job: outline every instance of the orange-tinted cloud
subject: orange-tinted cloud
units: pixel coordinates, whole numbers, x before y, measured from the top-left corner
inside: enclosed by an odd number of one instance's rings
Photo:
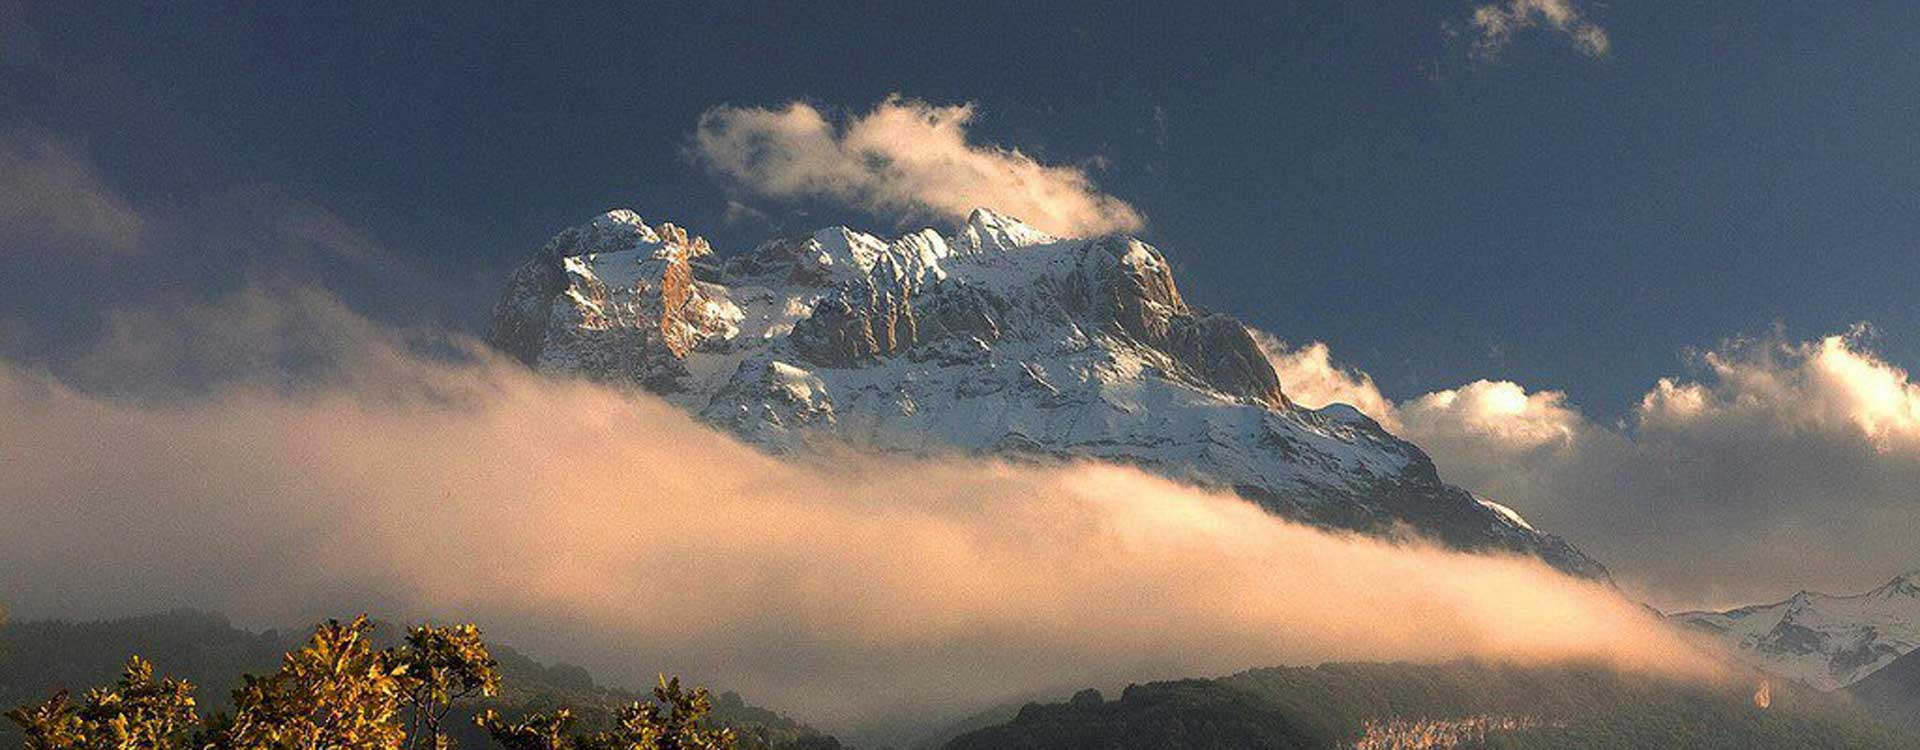
[[[1862,326],[1808,341],[1789,340],[1778,333],[1730,340],[1690,356],[1695,376],[1660,378],[1620,424],[1590,421],[1557,390],[1529,390],[1514,382],[1483,380],[1393,403],[1365,372],[1337,364],[1321,343],[1294,349],[1268,342],[1268,353],[1288,394],[1309,407],[1338,401],[1354,405],[1430,453],[1445,479],[1512,506],[1539,527],[1566,536],[1600,559],[1637,595],[1668,609],[1730,606],[1781,599],[1800,589],[1844,591],[1867,587],[1920,565],[1911,541],[1920,533],[1920,500],[1911,489],[1920,483],[1920,388],[1906,371],[1869,349],[1870,328]]]
[[[281,624],[368,608],[396,617],[477,618],[499,638],[630,681],[671,669],[837,727],[888,714],[958,711],[1021,693],[1335,659],[1591,661],[1679,676],[1712,673],[1714,665],[1636,606],[1601,586],[1569,579],[1528,558],[1460,554],[1425,545],[1329,533],[1284,522],[1244,502],[1111,465],[1024,466],[960,456],[912,458],[847,452],[782,461],[759,453],[655,400],[580,382],[548,380],[480,353],[439,359],[414,355],[388,333],[307,293],[255,296],[191,316],[155,318],[141,339],[217,326],[272,335],[197,336],[199,357],[223,358],[221,347],[251,347],[259,363],[296,344],[328,362],[292,380],[267,372],[195,396],[139,399],[94,395],[17,368],[0,369],[0,450],[9,474],[0,487],[0,592],[22,616],[119,614],[182,604],[218,608],[255,624]],[[164,370],[167,348],[127,345],[98,359],[135,373]]]
[[[1143,217],[1128,203],[1099,191],[1085,171],[1075,167],[1043,164],[1019,150],[971,144],[967,129],[976,112],[972,104],[940,106],[892,95],[868,112],[838,126],[812,105],[797,101],[778,108],[716,106],[701,116],[691,150],[696,159],[729,186],[759,196],[781,199],[823,199],[875,212],[961,221],[976,207],[986,207],[1013,215],[1043,230],[1065,236],[1086,236],[1135,230],[1144,225]]]

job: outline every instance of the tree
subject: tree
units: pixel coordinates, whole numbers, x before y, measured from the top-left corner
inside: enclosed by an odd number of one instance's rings
[[[135,655],[114,688],[93,690],[76,706],[63,690],[41,704],[23,706],[6,714],[26,734],[26,750],[450,750],[451,738],[442,730],[447,716],[460,701],[497,694],[500,682],[496,664],[475,625],[413,627],[401,647],[379,649],[372,639],[373,624],[363,615],[347,623],[332,620],[318,626],[306,646],[285,655],[280,669],[267,677],[245,676],[243,686],[233,692],[234,713],[200,721],[190,682],[154,678],[153,665]],[[678,679],[662,676],[653,693],[656,702],[636,702],[618,710],[614,729],[585,736],[571,734],[574,715],[564,708],[509,724],[489,709],[475,719],[506,750],[735,750],[737,739],[731,730],[707,726],[712,701],[704,688],[683,689]]]
[[[476,717],[476,723],[487,731],[497,744],[508,750],[568,750],[572,742],[570,731],[575,719],[568,709],[562,708],[550,713],[535,713],[519,722],[507,722],[491,709],[485,711]]]
[[[83,703],[75,706],[63,690],[41,704],[19,707],[5,716],[24,731],[26,750],[173,750],[184,748],[191,732],[199,724],[192,683],[169,678],[155,681],[152,664],[137,656],[131,657],[115,687],[90,689]]]
[[[636,702],[620,709],[617,729],[610,733],[611,750],[730,750],[735,747],[736,739],[731,729],[704,727],[704,720],[712,709],[709,691],[704,688],[682,689],[679,679],[661,675],[653,694],[657,703]]]
[[[455,703],[476,696],[496,695],[500,686],[497,665],[481,638],[480,630],[472,624],[437,628],[429,624],[410,628],[406,642],[395,654],[405,668],[403,700],[411,711],[407,742],[407,750],[447,750],[453,741],[442,729],[444,719]]]
[[[364,615],[344,624],[332,620],[318,627],[307,646],[286,656],[279,672],[265,678],[246,676],[246,684],[234,693],[235,713],[229,727],[214,740],[219,750],[400,750],[406,735],[397,718],[406,692],[406,665],[392,650],[376,650],[370,636],[373,626]]]
[[[653,693],[656,702],[635,702],[619,709],[614,730],[568,738],[572,715],[564,709],[548,714],[535,714],[518,723],[505,722],[493,711],[486,712],[476,719],[505,750],[735,750],[738,739],[731,729],[710,727],[705,720],[711,709],[710,693],[704,688],[683,689],[679,680],[662,675]]]

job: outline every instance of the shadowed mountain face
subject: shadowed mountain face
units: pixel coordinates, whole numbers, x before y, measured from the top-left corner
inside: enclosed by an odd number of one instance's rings
[[[1920,570],[1897,577],[1870,592],[1849,596],[1838,596],[1802,591],[1785,601],[1718,612],[1688,612],[1671,615],[1671,620],[1715,637],[1740,659],[1762,669],[1826,690],[1846,686],[1869,676],[1920,646]]]
[[[774,240],[721,261],[704,241],[671,224],[649,225],[631,211],[613,211],[559,234],[514,273],[492,315],[490,343],[539,370],[644,388],[768,451],[792,450],[821,439],[914,452],[960,451],[1041,461],[1087,458],[1133,465],[1174,478],[1231,490],[1284,517],[1327,527],[1385,533],[1410,529],[1459,548],[1521,551],[1578,575],[1606,579],[1606,569],[1557,537],[1534,530],[1510,512],[1441,481],[1429,456],[1346,405],[1312,410],[1294,406],[1250,332],[1235,319],[1187,304],[1159,250],[1132,238],[1061,239],[982,209],[951,237],[925,229],[889,241],[842,227]]]
[[[1888,724],[1920,732],[1920,652],[1915,650],[1849,686],[1846,691],[1858,704]]]
[[[202,716],[231,709],[230,692],[241,685],[243,674],[263,675],[278,669],[283,654],[304,645],[311,631],[303,629],[252,632],[236,628],[221,615],[189,610],[178,610],[161,614],[94,622],[43,621],[0,624],[0,708],[42,701],[61,688],[76,693],[114,682],[129,656],[138,655],[152,661],[158,674],[190,680],[196,687]],[[497,746],[470,720],[473,714],[490,707],[510,716],[560,706],[573,707],[585,727],[605,728],[617,707],[641,698],[640,694],[596,684],[585,668],[563,664],[545,665],[501,644],[489,644],[502,676],[501,694],[459,706],[449,725],[459,748],[475,750]],[[838,741],[777,713],[745,703],[737,693],[722,693],[714,698],[714,720],[739,729],[745,748],[780,748],[786,750],[835,750]],[[0,721],[0,747],[18,747],[21,740],[14,724]],[[375,634],[392,646],[405,634],[401,626],[381,625]]]

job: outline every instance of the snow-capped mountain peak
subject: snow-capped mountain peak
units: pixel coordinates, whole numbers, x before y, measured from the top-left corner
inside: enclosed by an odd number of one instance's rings
[[[615,229],[631,228],[650,236],[653,232],[645,223],[641,216],[629,209],[612,209],[597,216],[588,222],[587,226],[596,230],[607,231]]]
[[[1920,571],[1902,575],[1866,593],[1841,597],[1803,590],[1780,602],[1717,612],[1684,612],[1670,616],[1674,621],[1714,636],[1738,657],[1761,668],[1826,690],[1841,687],[1863,678],[1920,645]]]
[[[1002,252],[1025,247],[1055,243],[1060,240],[1017,219],[1000,214],[984,207],[974,209],[965,223],[950,242],[959,252],[968,253]]]
[[[1869,596],[1890,600],[1897,600],[1901,598],[1912,599],[1920,599],[1920,569],[1896,576],[1893,580],[1871,592]]]
[[[650,228],[633,212],[615,211],[559,234],[514,273],[490,323],[489,341],[538,369],[645,388],[769,451],[790,450],[819,437],[908,451],[959,450],[1043,460],[1086,458],[1117,462],[1239,494],[1277,514],[1317,525],[1382,532],[1413,527],[1455,547],[1527,551],[1572,572],[1604,579],[1606,570],[1558,538],[1533,529],[1510,510],[1442,482],[1427,455],[1346,406],[1313,411],[1291,404],[1266,357],[1240,322],[1187,304],[1161,251],[1131,236],[1059,239],[1003,215],[981,208],[951,237],[925,229],[887,240],[843,226],[771,240],[747,252],[711,256],[705,241],[667,223]]]

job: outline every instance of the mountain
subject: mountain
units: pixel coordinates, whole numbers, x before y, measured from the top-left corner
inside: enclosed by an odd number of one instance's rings
[[[1533,530],[1514,513],[1441,481],[1429,456],[1348,406],[1306,409],[1290,401],[1265,355],[1242,323],[1186,302],[1162,253],[1131,236],[1063,240],[982,208],[949,237],[928,228],[888,240],[840,226],[774,240],[722,259],[707,242],[668,222],[652,227],[630,210],[611,211],[557,235],[512,274],[489,322],[489,343],[539,370],[644,388],[770,451],[789,451],[820,437],[916,452],[953,450],[1037,460],[1088,458],[1132,465],[1170,477],[1235,492],[1281,516],[1327,527],[1383,532],[1408,526],[1458,548],[1522,550],[1578,575],[1606,579],[1606,570],[1558,537]]]
[[[1186,748],[1361,749],[1537,748],[1590,750],[1664,748],[1747,750],[1807,750],[1813,748],[1906,749],[1920,746],[1920,737],[1881,726],[1840,699],[1805,688],[1776,689],[1769,708],[1757,707],[1751,686],[1685,682],[1579,667],[1516,667],[1464,663],[1447,665],[1329,664],[1318,667],[1260,669],[1213,680],[1184,680],[1128,686],[1115,701],[1087,689],[1065,703],[1025,706],[1010,722],[969,732],[948,742],[947,750],[1181,750]]]
[[[1827,690],[1853,684],[1920,646],[1920,570],[1897,577],[1872,591],[1852,596],[1838,596],[1802,591],[1784,601],[1717,612],[1685,612],[1672,615],[1669,619],[1717,638],[1739,658],[1759,668]]]
[[[282,654],[304,645],[311,631],[305,629],[257,632],[237,628],[220,615],[192,610],[178,610],[152,615],[91,622],[49,621],[0,623],[0,710],[45,699],[59,688],[76,692],[113,683],[129,656],[137,654],[153,662],[157,673],[194,682],[202,715],[231,709],[230,691],[242,684],[242,674],[268,674],[280,666]],[[499,664],[503,692],[494,698],[478,699],[459,707],[450,726],[459,748],[497,748],[469,719],[479,711],[491,707],[511,717],[557,706],[572,706],[586,729],[610,727],[615,708],[643,697],[637,693],[596,684],[584,668],[563,664],[544,665],[503,644],[491,643],[488,648]],[[791,750],[838,750],[838,740],[774,712],[748,704],[730,691],[714,696],[714,720],[740,730],[744,748]],[[10,722],[0,721],[0,747],[18,747],[18,731]],[[382,624],[375,632],[385,645],[394,645],[404,633],[400,628]]]
[[[1891,725],[1920,732],[1920,650],[1912,651],[1847,687],[1846,692],[1856,703]]]

